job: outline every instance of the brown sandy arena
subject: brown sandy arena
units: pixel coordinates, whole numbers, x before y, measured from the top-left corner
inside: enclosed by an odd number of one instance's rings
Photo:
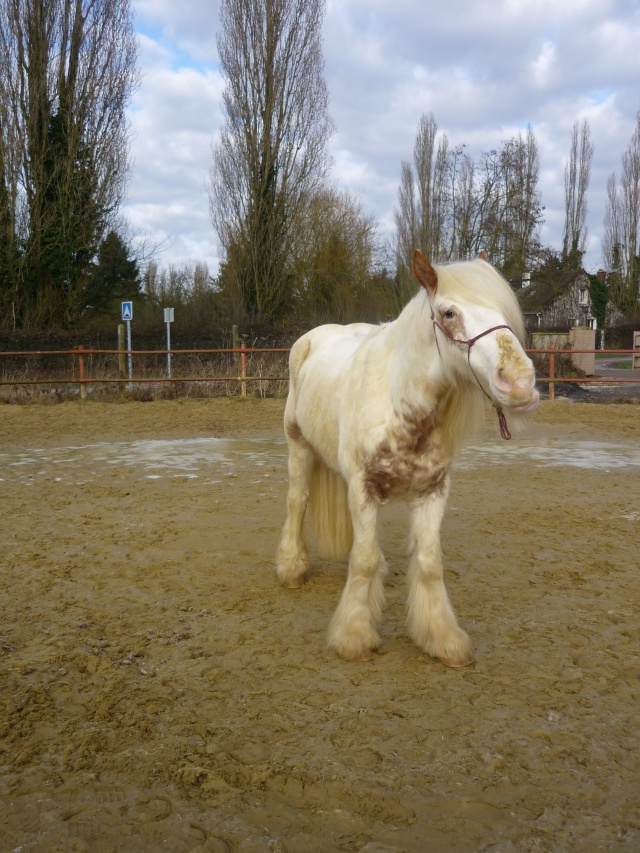
[[[313,575],[301,591],[284,590],[276,582],[273,560],[285,507],[286,455],[281,436],[282,401],[222,400],[114,404],[83,403],[0,407],[1,593],[0,667],[2,686],[0,797],[1,851],[376,851],[539,851],[640,850],[638,584],[640,509],[639,468],[640,406],[543,403],[524,439],[501,445],[493,418],[483,436],[489,455],[476,465],[470,459],[456,472],[443,538],[449,592],[461,622],[471,634],[477,657],[474,666],[454,672],[421,653],[404,635],[406,510],[401,505],[383,510],[380,537],[391,568],[382,646],[371,664],[344,663],[325,648],[325,630],[344,583],[345,566],[315,560]],[[564,447],[564,461],[603,451],[590,440],[607,443],[612,465],[594,469],[547,464],[546,455]],[[131,444],[151,440],[183,440],[197,458],[184,468],[174,444]],[[234,438],[212,453],[210,436]]]

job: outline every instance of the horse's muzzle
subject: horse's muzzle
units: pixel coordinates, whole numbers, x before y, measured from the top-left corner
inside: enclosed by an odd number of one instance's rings
[[[533,411],[537,406],[540,400],[540,395],[537,389],[534,387],[532,390],[531,397],[528,403],[521,405],[514,406],[513,409],[516,411],[525,413]]]
[[[501,404],[520,412],[531,411],[539,403],[539,393],[535,387],[535,373],[532,367],[530,368],[522,366],[512,369],[504,366],[495,371],[493,378],[493,384]]]

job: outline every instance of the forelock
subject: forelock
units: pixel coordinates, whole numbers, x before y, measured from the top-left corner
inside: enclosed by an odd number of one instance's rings
[[[453,301],[459,299],[499,311],[505,318],[507,323],[522,343],[524,336],[524,322],[521,310],[516,296],[509,284],[495,269],[492,265],[481,259],[435,266],[438,278],[438,294]]]

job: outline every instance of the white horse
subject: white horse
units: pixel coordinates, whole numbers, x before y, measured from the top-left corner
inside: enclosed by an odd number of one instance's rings
[[[309,502],[311,522],[323,556],[337,558],[349,556],[348,579],[329,628],[328,643],[345,660],[369,660],[380,641],[377,629],[382,615],[386,564],[377,542],[376,523],[379,506],[392,499],[407,500],[412,511],[410,542],[408,629],[417,645],[449,666],[460,667],[472,662],[470,638],[459,626],[443,582],[440,527],[449,491],[449,468],[467,433],[481,421],[486,397],[497,410],[503,437],[510,438],[503,410],[509,410],[511,419],[534,408],[539,400],[532,363],[522,348],[523,318],[511,287],[484,258],[435,267],[416,249],[412,268],[421,288],[395,321],[379,326],[361,324],[320,326],[299,338],[290,352],[290,386],[284,420],[289,449],[288,513],[278,550],[277,569],[280,582],[287,587],[302,587],[309,565],[303,535],[303,518]]]

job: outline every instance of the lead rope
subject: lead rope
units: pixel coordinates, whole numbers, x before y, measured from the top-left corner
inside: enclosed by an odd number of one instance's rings
[[[494,406],[497,413],[501,436],[505,440],[510,440],[512,436],[508,428],[506,417],[501,407]]]
[[[513,333],[512,328],[505,324],[495,326],[483,332],[471,339],[465,340],[456,339],[445,330],[435,319],[433,309],[431,309],[431,317],[434,328],[434,334],[439,356],[442,358],[440,351],[438,339],[435,330],[436,326],[447,337],[453,342],[467,346],[468,356],[468,365],[478,385],[493,407],[497,414],[501,437],[505,440],[510,440],[512,436],[508,428],[507,420],[502,408],[496,404],[481,383],[471,364],[470,357],[472,346],[481,338],[491,333],[500,329],[507,329]]]

